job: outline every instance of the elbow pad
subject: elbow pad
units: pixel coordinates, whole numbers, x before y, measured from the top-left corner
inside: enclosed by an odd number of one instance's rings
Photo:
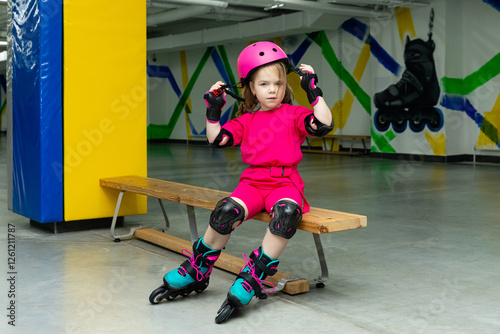
[[[234,139],[232,134],[228,131],[222,128],[218,135],[213,142],[214,143],[209,143],[209,145],[210,147],[219,148],[229,147],[233,146],[234,142]],[[220,146],[219,144],[225,137],[225,136],[229,137],[229,138],[228,142],[224,145]]]
[[[334,123],[332,118],[332,120],[331,125],[326,125],[321,122],[315,118],[313,113],[312,113],[304,119],[305,127],[306,130],[309,135],[321,137],[326,135],[331,131],[332,131],[334,127]],[[312,123],[313,123],[317,126],[316,130],[313,129],[311,125],[311,116],[313,119]]]

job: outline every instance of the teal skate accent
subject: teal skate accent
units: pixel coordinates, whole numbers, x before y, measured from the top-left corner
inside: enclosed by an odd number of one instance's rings
[[[193,246],[193,254],[184,249],[182,254],[188,255],[189,259],[187,260],[196,272],[196,277],[191,276],[191,275],[185,267],[186,261],[177,268],[165,274],[164,279],[172,288],[182,288],[188,286],[196,281],[200,281],[211,273],[214,264],[222,251],[212,249],[204,243],[203,238],[200,238]],[[208,266],[204,263],[200,257],[207,259],[212,263]]]
[[[195,281],[185,270],[181,265],[180,267],[169,272],[164,276],[165,280],[169,283],[169,285],[175,288],[181,288],[187,286]],[[204,269],[203,267],[202,270]]]
[[[242,278],[237,278],[229,290],[230,294],[237,298],[243,305],[247,305],[255,295],[256,293],[251,284]],[[258,284],[264,291],[269,293],[273,291],[274,286],[271,291],[267,291],[263,286],[264,279],[268,276],[266,273],[256,266],[253,260],[245,255],[243,255],[246,265],[241,271],[240,273],[246,273],[252,276]],[[267,267],[275,271],[279,263],[279,260],[274,260],[262,251],[262,247],[261,247],[253,252],[256,259],[263,263]]]
[[[255,295],[254,291],[249,284],[244,280],[240,278],[233,283],[233,284],[230,289],[230,293],[237,298],[238,298],[243,305],[247,305]]]

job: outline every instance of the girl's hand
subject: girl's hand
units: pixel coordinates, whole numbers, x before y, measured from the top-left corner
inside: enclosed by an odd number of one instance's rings
[[[220,81],[217,82],[212,86],[211,87],[209,90],[210,91],[215,91],[224,85],[225,85],[224,82]]]
[[[299,68],[302,72],[308,72],[314,74],[314,70],[312,66],[305,64],[301,64]],[[302,77],[301,78],[302,80]]]

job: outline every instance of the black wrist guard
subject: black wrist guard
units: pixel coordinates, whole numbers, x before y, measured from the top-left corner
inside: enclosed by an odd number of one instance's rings
[[[301,82],[301,86],[305,92],[306,92],[309,103],[313,106],[318,102],[318,98],[323,95],[322,91],[319,87],[315,87],[318,82],[318,78],[316,74],[308,72],[305,72],[302,76]]]
[[[220,120],[222,109],[226,102],[223,89],[219,88],[218,90],[212,91],[207,92],[204,96],[207,106],[206,116],[208,121],[213,122],[217,122]]]

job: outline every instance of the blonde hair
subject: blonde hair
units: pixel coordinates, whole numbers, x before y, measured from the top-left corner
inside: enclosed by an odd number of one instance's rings
[[[244,86],[241,93],[243,98],[245,99],[245,102],[240,103],[238,110],[235,117],[239,117],[248,112],[252,112],[259,103],[257,99],[253,94],[250,87],[250,84],[253,84],[253,77],[257,71],[252,71],[247,85]],[[287,82],[287,67],[283,62],[279,61],[263,65],[256,70],[266,67],[274,66],[277,69],[279,74],[279,78],[281,82],[286,83],[285,88],[285,95],[283,99],[282,103],[293,104],[293,92],[291,88]]]

